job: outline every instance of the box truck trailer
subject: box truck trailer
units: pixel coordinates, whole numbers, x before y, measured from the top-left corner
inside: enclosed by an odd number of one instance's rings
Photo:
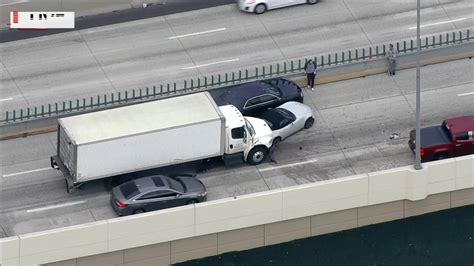
[[[198,93],[79,115],[58,119],[57,144],[57,152],[51,159],[51,167],[61,170],[66,180],[68,192],[84,182],[155,168],[221,156],[225,160],[237,157],[252,165],[256,165],[264,161],[272,144],[271,129],[264,120],[251,117],[244,117],[236,107],[229,105],[218,107],[208,92]]]

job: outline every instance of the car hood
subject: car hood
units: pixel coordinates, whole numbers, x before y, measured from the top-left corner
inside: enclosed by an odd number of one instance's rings
[[[202,193],[206,192],[206,189],[204,185],[198,178],[189,176],[177,176],[179,177],[174,177],[184,183],[186,187],[186,193]]]
[[[309,116],[314,116],[312,109],[308,106],[298,102],[291,101],[283,104],[277,108],[282,108],[287,110],[294,114],[297,118],[302,118]]]
[[[255,135],[254,138],[257,139],[262,139],[266,137],[267,137],[271,138],[272,132],[271,128],[269,126],[266,122],[265,120],[257,118],[251,117],[245,117],[251,124],[253,127],[255,131]]]

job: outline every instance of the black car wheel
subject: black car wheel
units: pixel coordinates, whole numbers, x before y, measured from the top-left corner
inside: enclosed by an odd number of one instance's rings
[[[435,156],[435,160],[441,160],[449,158],[449,155],[445,153],[440,153],[442,154],[438,154]]]
[[[311,128],[313,125],[315,120],[313,120],[315,119],[311,117],[307,119],[304,125],[304,128],[307,129]]]
[[[192,199],[186,202],[188,203],[185,204],[189,205],[198,203],[199,201],[195,199]]]
[[[247,158],[247,162],[252,165],[257,165],[263,162],[268,152],[267,149],[261,146],[257,146],[250,151]]]
[[[272,146],[276,146],[277,144],[281,142],[281,138],[279,137],[278,137],[274,139],[272,143]]]
[[[266,5],[264,4],[258,4],[255,8],[254,12],[257,14],[263,14],[267,9]]]
[[[138,214],[143,213],[146,211],[142,209],[135,209],[133,212],[133,214]]]
[[[315,4],[319,2],[319,0],[307,0],[307,3],[311,5]]]

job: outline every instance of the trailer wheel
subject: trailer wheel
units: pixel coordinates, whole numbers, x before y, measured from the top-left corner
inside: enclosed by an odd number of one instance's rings
[[[249,153],[247,157],[247,162],[252,165],[257,165],[263,162],[266,157],[267,153],[268,155],[268,150],[262,146],[256,146],[258,147],[254,147]]]

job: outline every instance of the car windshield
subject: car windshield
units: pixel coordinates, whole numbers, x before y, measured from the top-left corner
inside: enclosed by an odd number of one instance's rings
[[[280,122],[285,118],[280,112],[275,109],[270,109],[272,110],[267,110],[266,112],[262,114],[262,118],[265,120],[272,130],[280,129],[279,128]]]
[[[277,110],[286,118],[293,121],[296,119],[296,116],[291,112],[285,109],[281,108],[276,108],[276,110]]]
[[[139,190],[135,182],[134,181],[130,181],[120,186],[120,190],[126,199],[130,199],[139,194]]]
[[[177,180],[170,178],[168,180],[170,188],[181,193],[183,193],[185,192],[185,188],[184,184],[183,184]]]
[[[279,81],[277,80],[265,80],[261,82],[267,85],[266,90],[267,92],[276,96],[280,98],[282,97],[282,93],[280,89],[278,88],[276,84],[278,84]]]
[[[272,130],[277,130],[285,126],[290,122],[294,121],[296,118],[293,113],[285,109],[279,108],[274,108],[276,109],[271,109],[262,114],[262,118],[265,120]]]
[[[252,137],[255,135],[255,131],[251,123],[245,118],[246,127],[248,128],[251,138]]]

